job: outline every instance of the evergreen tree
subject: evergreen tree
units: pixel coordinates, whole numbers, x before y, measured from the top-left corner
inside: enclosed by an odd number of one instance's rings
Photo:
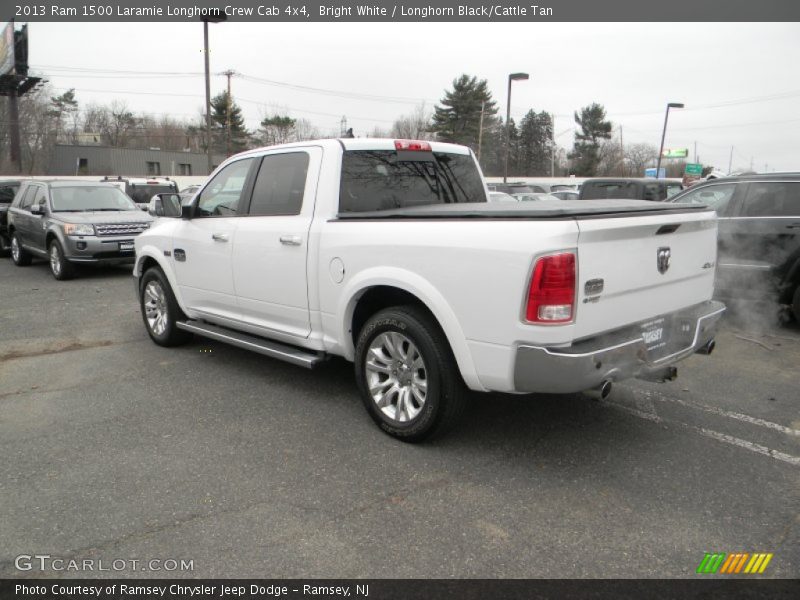
[[[50,106],[46,114],[53,118],[55,129],[55,142],[59,143],[68,131],[69,127],[69,119],[74,119],[78,112],[78,102],[75,97],[75,93],[74,89],[70,89],[59,96],[52,96],[50,99]]]
[[[545,112],[537,113],[533,110],[529,110],[522,120],[520,126],[518,156],[518,160],[521,172],[518,174],[528,176],[545,176],[550,174],[551,158],[552,120],[549,114]]]
[[[271,117],[265,117],[260,124],[261,141],[266,145],[272,145],[286,143],[293,140],[295,136],[296,126],[296,120],[289,117],[275,114]]]
[[[477,151],[482,105],[483,107],[483,119],[484,135],[496,119],[497,107],[493,100],[486,80],[479,80],[474,76],[464,74],[453,81],[453,90],[446,91],[440,105],[434,106],[434,113],[432,121],[432,128],[437,134],[438,140],[466,145]]]
[[[234,154],[245,150],[248,145],[249,134],[245,127],[241,109],[231,97],[229,101],[228,92],[224,91],[211,99],[212,137],[213,151],[224,154]],[[230,104],[230,131],[228,131],[228,108]]]
[[[580,127],[580,131],[576,134],[573,152],[569,155],[573,163],[572,171],[575,175],[591,177],[595,175],[600,161],[600,141],[611,138],[612,123],[606,119],[606,114],[603,106],[595,102],[588,106],[581,109],[580,116],[576,111],[574,115],[575,121]]]

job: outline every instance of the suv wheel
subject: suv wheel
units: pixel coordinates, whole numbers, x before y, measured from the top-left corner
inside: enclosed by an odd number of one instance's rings
[[[7,256],[10,252],[10,242],[4,235],[0,234],[0,256]]]
[[[465,400],[466,390],[448,342],[438,325],[427,313],[413,306],[402,306],[381,311],[368,320],[359,334],[355,354],[356,378],[363,401],[370,415],[380,428],[394,437],[407,442],[421,441],[444,432],[453,425],[461,411]]]
[[[60,244],[57,240],[53,240],[50,244],[49,249],[49,260],[51,271],[55,279],[61,281],[70,279],[74,277],[75,270],[74,265],[65,258],[63,250]]]
[[[191,339],[191,333],[177,328],[176,321],[186,319],[163,273],[158,267],[152,267],[144,273],[140,283],[140,304],[142,315],[148,334],[155,343],[164,346],[175,346],[185,343]]]
[[[27,266],[31,264],[32,257],[22,246],[16,233],[13,233],[11,239],[11,257],[15,265],[20,266]]]

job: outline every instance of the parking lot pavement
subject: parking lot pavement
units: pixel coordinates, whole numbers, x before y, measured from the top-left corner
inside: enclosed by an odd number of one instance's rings
[[[766,577],[800,576],[800,393],[798,389],[800,330],[796,326],[757,331],[726,324],[712,357],[694,356],[679,366],[680,378],[668,384],[628,382],[616,386],[608,400],[597,402],[583,397],[475,395],[459,428],[437,442],[413,446],[390,439],[375,427],[359,402],[350,365],[337,359],[312,372],[203,339],[173,350],[151,344],[142,325],[128,268],[84,272],[76,281],[55,282],[43,262],[21,270],[0,259],[0,506],[0,577],[43,576],[37,571],[17,571],[14,558],[21,554],[44,554],[69,559],[192,559],[194,571],[175,572],[127,570],[94,575],[242,577],[692,577],[705,552],[772,552]],[[44,576],[80,576],[92,573],[48,572]]]

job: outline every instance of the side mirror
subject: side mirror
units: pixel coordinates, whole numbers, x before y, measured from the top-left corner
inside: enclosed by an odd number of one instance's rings
[[[42,216],[46,214],[46,209],[44,203],[39,203],[41,204],[35,204],[31,206],[30,210],[31,214],[36,215]]]
[[[181,203],[180,196],[176,193],[161,193],[155,195],[151,200],[148,206],[148,212],[151,216],[158,217],[167,217],[176,218],[182,216]]]

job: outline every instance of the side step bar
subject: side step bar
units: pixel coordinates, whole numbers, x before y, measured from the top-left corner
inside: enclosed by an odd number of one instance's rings
[[[176,326],[180,329],[188,331],[198,335],[219,341],[293,364],[310,369],[326,359],[325,353],[305,350],[281,343],[196,320],[187,321],[177,321]]]

